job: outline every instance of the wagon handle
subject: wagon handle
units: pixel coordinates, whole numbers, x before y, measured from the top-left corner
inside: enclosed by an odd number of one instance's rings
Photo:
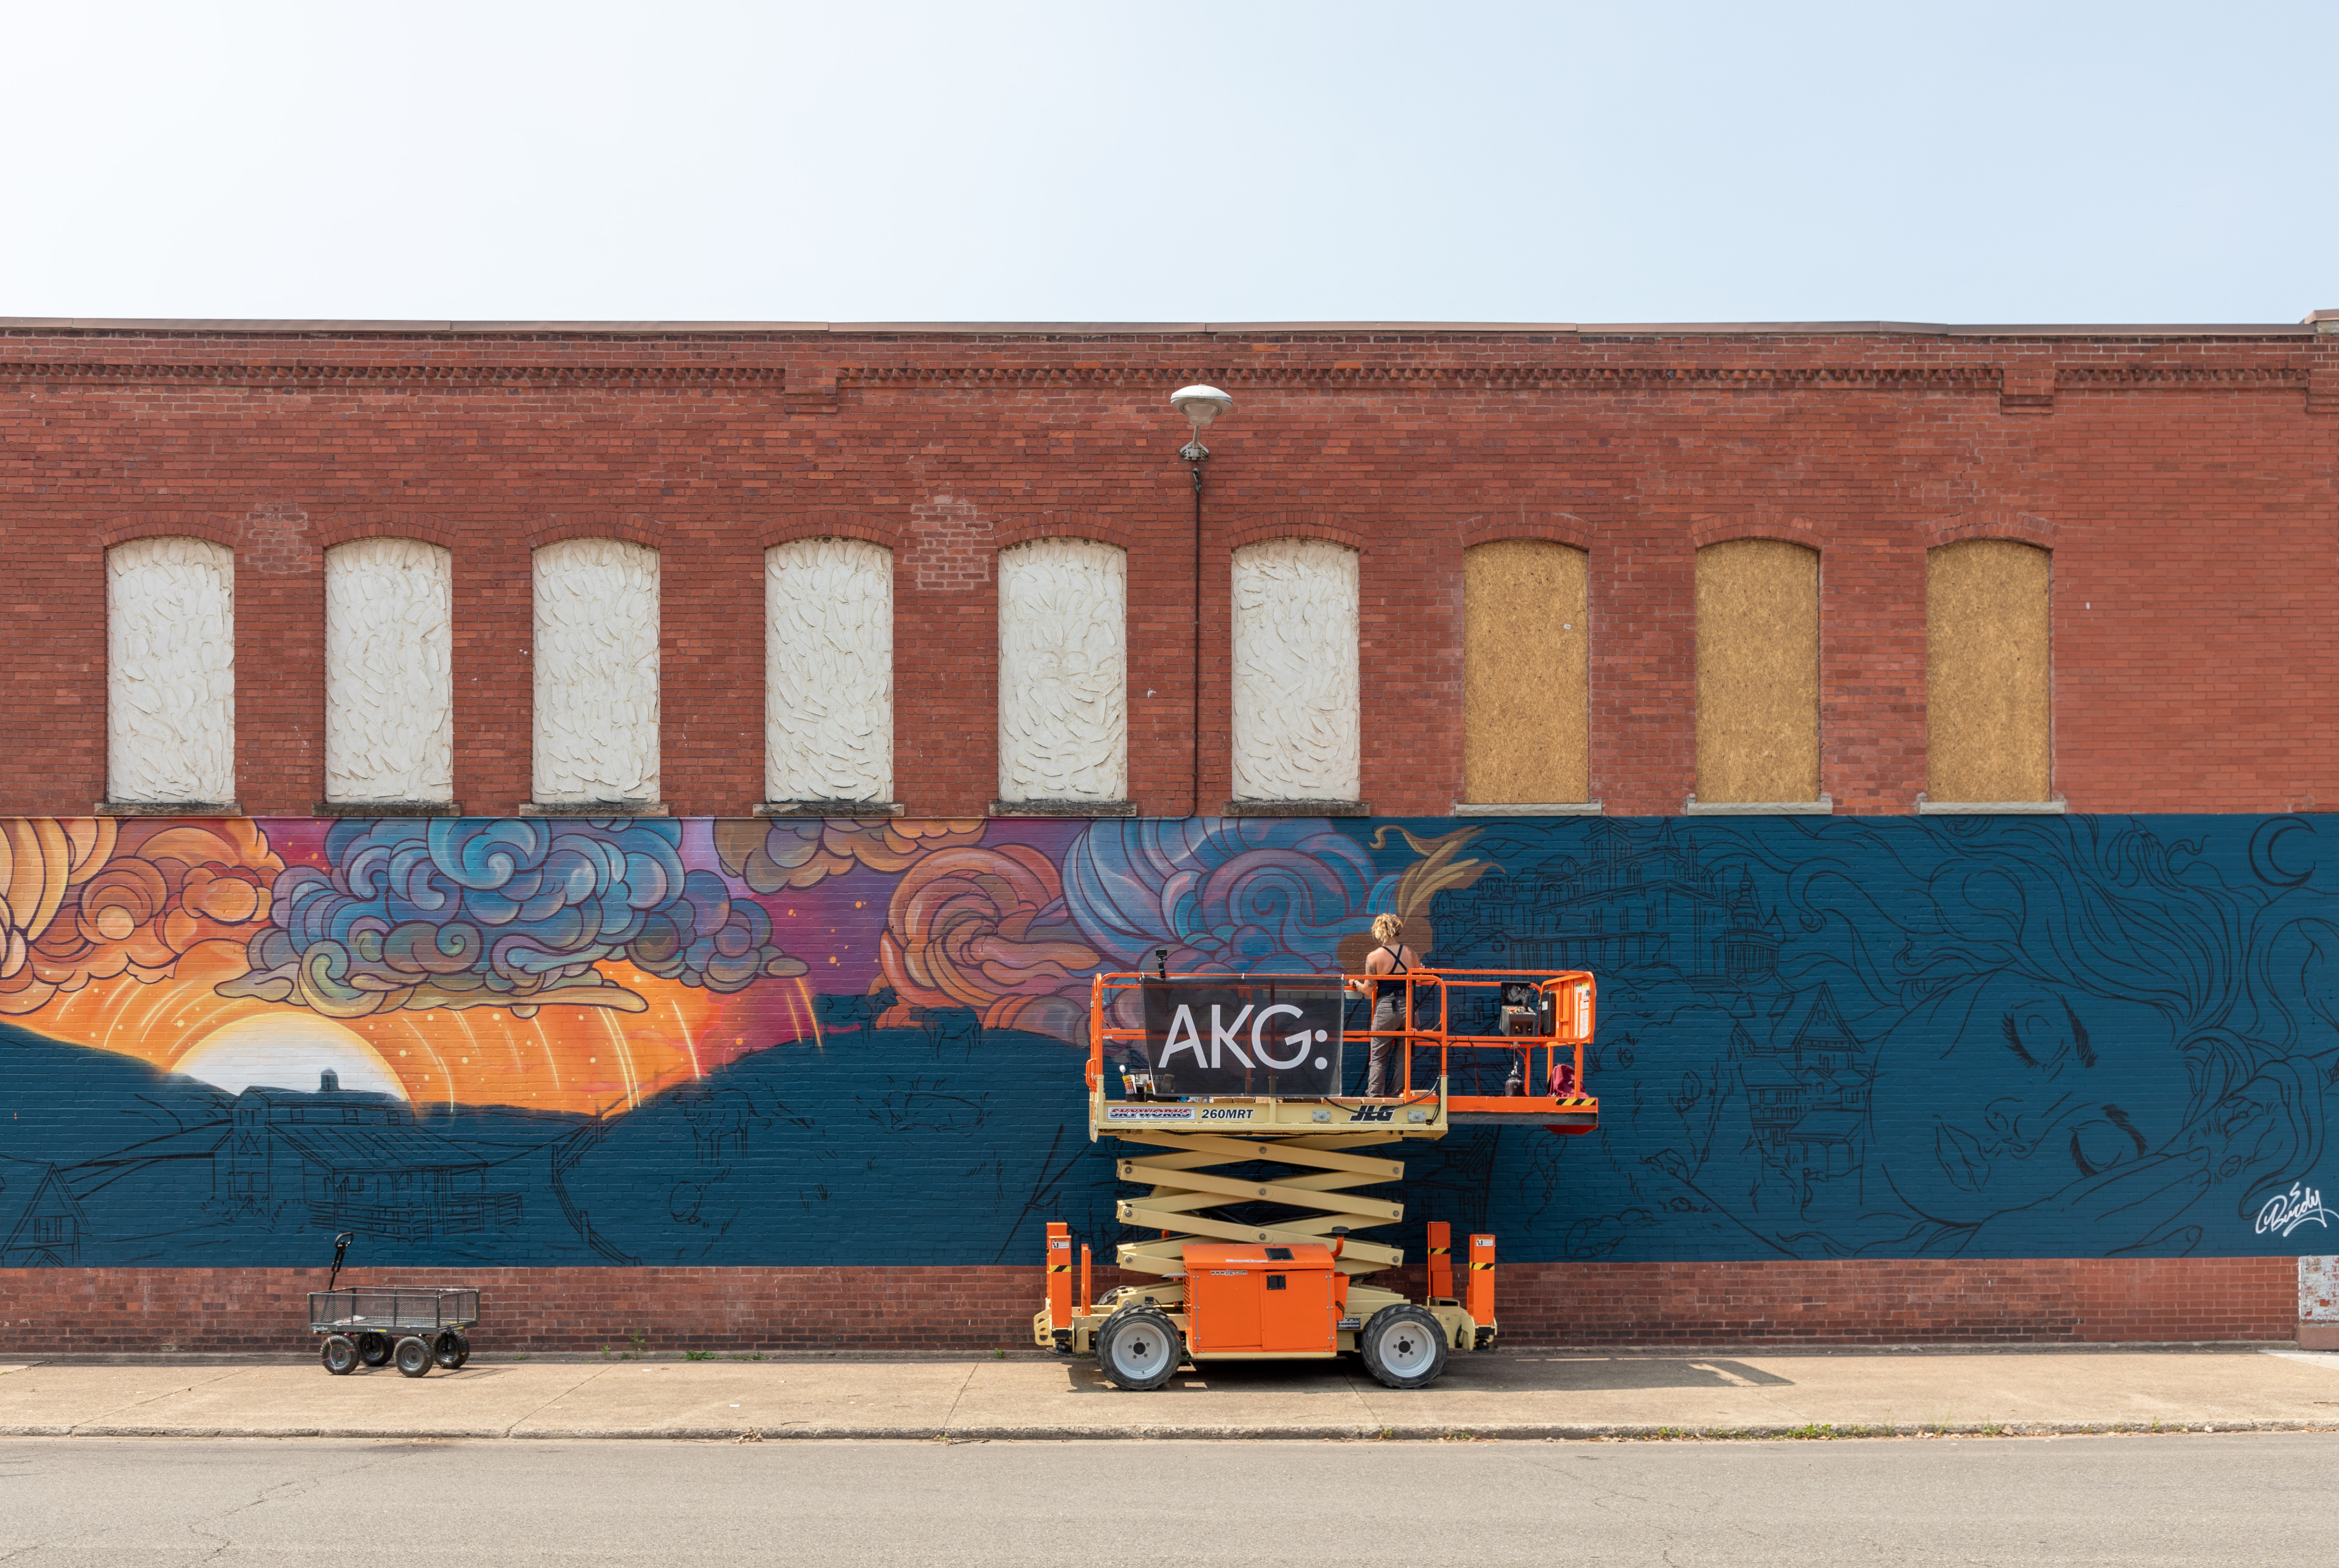
[[[353,1232],[342,1232],[334,1237],[334,1253],[331,1270],[329,1274],[328,1293],[332,1290],[348,1249],[353,1238]]]

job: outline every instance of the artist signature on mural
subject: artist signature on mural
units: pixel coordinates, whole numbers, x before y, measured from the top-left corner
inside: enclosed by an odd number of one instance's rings
[[[2256,1234],[2273,1234],[2285,1238],[2309,1220],[2327,1228],[2330,1211],[2324,1208],[2318,1189],[2294,1183],[2288,1190],[2270,1198],[2259,1211],[2255,1227]]]

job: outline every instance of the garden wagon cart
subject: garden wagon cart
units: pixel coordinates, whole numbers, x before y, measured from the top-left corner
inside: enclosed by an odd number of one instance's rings
[[[471,1351],[466,1330],[479,1320],[480,1292],[469,1287],[405,1285],[334,1288],[352,1234],[337,1235],[335,1255],[327,1291],[308,1293],[310,1331],[323,1336],[321,1358],[328,1373],[346,1376],[360,1365],[376,1367],[393,1362],[401,1373],[413,1378],[427,1376],[434,1364],[451,1370],[462,1366]]]

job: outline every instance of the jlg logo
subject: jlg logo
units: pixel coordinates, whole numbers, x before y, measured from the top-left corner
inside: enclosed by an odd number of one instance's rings
[[[1394,1106],[1362,1106],[1353,1109],[1349,1119],[1350,1122],[1387,1122],[1393,1120]]]

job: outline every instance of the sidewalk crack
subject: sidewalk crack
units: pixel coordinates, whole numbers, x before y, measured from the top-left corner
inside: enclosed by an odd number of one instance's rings
[[[181,1387],[167,1389],[142,1399],[134,1399],[98,1412],[84,1421],[73,1423],[68,1428],[68,1435],[78,1435],[84,1426],[104,1423],[122,1412],[139,1408],[192,1392],[196,1386],[204,1386],[241,1376],[247,1376],[258,1369],[248,1367],[228,1367],[213,1377],[202,1379]]]
[[[610,1369],[606,1366],[594,1367],[588,1376],[552,1395],[540,1405],[518,1417],[504,1429],[499,1435],[508,1438],[517,1431],[518,1426],[532,1419],[545,1409],[575,1393]]]
[[[941,1427],[945,1434],[952,1429],[956,1410],[973,1377],[982,1366],[982,1363],[970,1363],[966,1376],[954,1395],[952,1405]]]

